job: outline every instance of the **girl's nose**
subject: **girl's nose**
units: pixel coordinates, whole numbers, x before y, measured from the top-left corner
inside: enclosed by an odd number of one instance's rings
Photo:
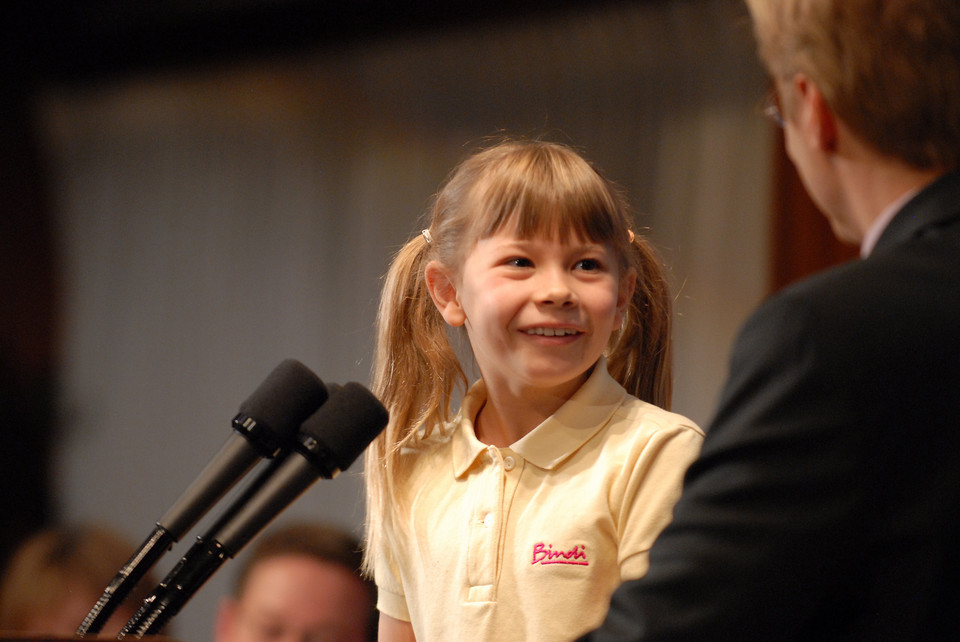
[[[565,274],[560,274],[552,271],[542,273],[540,280],[538,300],[539,304],[552,305],[556,305],[566,307],[574,305],[576,301],[576,297],[574,292],[569,283]]]

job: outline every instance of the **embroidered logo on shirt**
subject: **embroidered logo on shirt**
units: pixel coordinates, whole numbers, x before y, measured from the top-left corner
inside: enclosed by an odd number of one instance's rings
[[[531,565],[538,565],[559,564],[589,566],[589,562],[587,558],[585,545],[576,545],[572,548],[566,551],[554,550],[553,545],[540,542],[534,545]]]

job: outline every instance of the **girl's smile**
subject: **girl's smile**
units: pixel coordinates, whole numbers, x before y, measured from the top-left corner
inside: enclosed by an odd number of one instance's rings
[[[604,245],[571,238],[518,238],[511,229],[478,241],[464,262],[458,277],[434,263],[433,281],[435,299],[447,323],[465,326],[480,372],[491,394],[501,390],[529,398],[545,393],[565,400],[582,384],[621,322],[633,287],[633,272],[621,278],[613,251]]]

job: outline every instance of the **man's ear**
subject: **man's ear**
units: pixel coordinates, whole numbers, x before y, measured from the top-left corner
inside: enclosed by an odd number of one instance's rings
[[[828,103],[818,85],[808,77],[803,74],[796,74],[792,80],[794,96],[797,103],[794,107],[797,115],[797,125],[808,144],[813,145],[824,152],[831,153],[837,150],[838,124],[836,115]]]
[[[454,280],[448,269],[436,261],[429,261],[426,267],[424,274],[427,288],[435,305],[447,324],[456,327],[463,325],[467,319],[460,304]]]

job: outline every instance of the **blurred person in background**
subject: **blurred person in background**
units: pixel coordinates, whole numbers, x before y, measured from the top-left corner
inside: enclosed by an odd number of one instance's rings
[[[96,525],[50,527],[37,532],[22,543],[11,558],[0,583],[0,631],[35,635],[72,636],[116,574],[128,560],[136,546],[108,528]],[[157,583],[148,573],[103,627],[101,634],[114,637],[133,614]]]
[[[249,555],[241,566],[233,594],[223,599],[218,611],[215,629],[215,642],[368,642],[376,639],[375,587],[359,573],[362,556],[360,541],[350,533],[329,525],[318,523],[298,523],[268,532],[256,540]]]

